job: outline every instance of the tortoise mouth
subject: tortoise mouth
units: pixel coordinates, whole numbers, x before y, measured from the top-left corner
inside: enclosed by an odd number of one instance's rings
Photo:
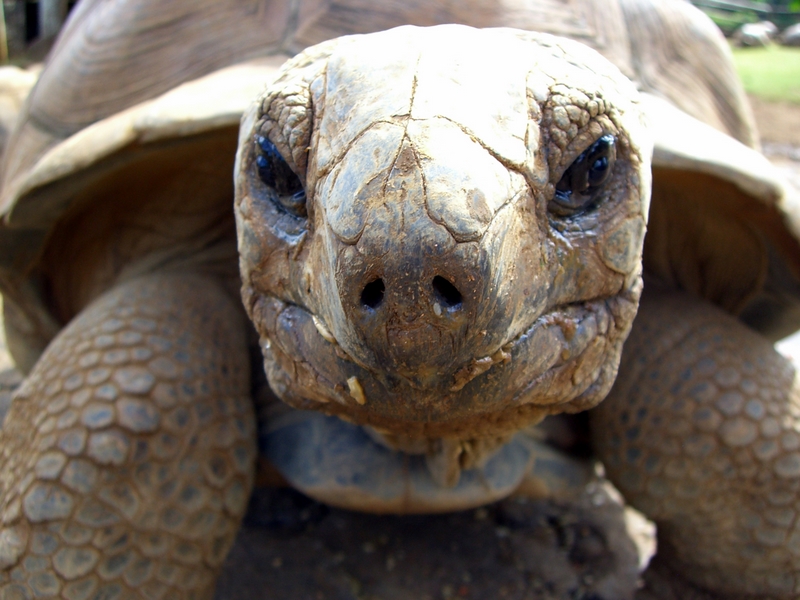
[[[436,389],[415,389],[409,383],[372,371],[357,363],[338,343],[319,318],[303,307],[263,295],[254,307],[253,316],[262,341],[265,368],[272,387],[280,398],[295,408],[320,410],[392,434],[423,438],[456,437],[463,439],[510,433],[539,420],[548,414],[587,408],[599,402],[607,391],[607,386],[597,384],[608,372],[615,373],[621,346],[628,329],[617,325],[620,310],[630,305],[635,312],[636,299],[619,296],[560,305],[539,316],[531,325],[490,355],[474,357],[469,363],[456,366],[446,384]]]

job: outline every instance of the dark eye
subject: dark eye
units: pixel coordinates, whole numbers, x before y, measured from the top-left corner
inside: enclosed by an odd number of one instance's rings
[[[259,176],[263,183],[276,194],[279,205],[291,214],[303,218],[307,217],[306,204],[306,195],[302,183],[297,175],[293,172],[276,147],[266,136],[257,136],[255,141],[257,147],[256,164]]]
[[[570,216],[589,209],[593,208],[598,201],[602,188],[612,175],[616,157],[615,136],[608,134],[598,139],[573,162],[556,185],[555,195],[548,208],[552,212],[558,216]]]

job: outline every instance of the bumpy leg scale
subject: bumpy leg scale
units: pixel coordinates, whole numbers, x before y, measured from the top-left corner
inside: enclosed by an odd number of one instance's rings
[[[725,313],[682,294],[651,292],[644,299],[625,349],[616,387],[593,415],[593,437],[609,474],[624,496],[658,524],[658,562],[702,588],[730,597],[796,598],[800,590],[800,383],[790,362],[775,352],[770,343]]]
[[[210,280],[195,276],[160,275],[137,279],[109,292],[87,308],[52,342],[19,390],[6,419],[0,439],[0,598],[62,598],[70,600],[126,598],[207,599],[213,594],[213,582],[238,528],[252,485],[255,455],[255,422],[249,392],[249,365],[241,310]]]

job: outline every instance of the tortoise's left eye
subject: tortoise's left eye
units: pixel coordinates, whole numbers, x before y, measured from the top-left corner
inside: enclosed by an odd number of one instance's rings
[[[259,177],[264,184],[275,192],[279,206],[294,216],[303,218],[307,217],[306,204],[306,194],[302,183],[299,178],[291,169],[274,144],[267,137],[258,135],[256,139],[256,164]]]
[[[611,177],[616,159],[616,141],[614,135],[608,134],[598,139],[575,160],[565,172],[557,184],[554,197],[549,206],[549,210],[558,216],[570,216],[594,207],[598,200],[603,187]]]

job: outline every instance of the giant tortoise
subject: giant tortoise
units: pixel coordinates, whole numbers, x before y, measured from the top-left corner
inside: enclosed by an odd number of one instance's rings
[[[4,598],[207,598],[240,521],[252,485],[257,451],[293,485],[324,502],[368,512],[437,512],[475,506],[536,485],[537,456],[528,429],[549,414],[583,412],[609,397],[591,419],[596,447],[610,477],[659,527],[658,573],[677,573],[699,589],[730,597],[795,597],[800,589],[800,451],[794,371],[769,343],[797,327],[800,260],[794,208],[757,145],[748,110],[723,41],[711,24],[685,1],[643,0],[501,3],[215,2],[81,1],[55,46],[3,158],[0,279],[10,351],[27,375],[2,426],[0,589]],[[265,402],[257,428],[251,392],[250,348],[260,350],[271,389],[286,403]],[[522,29],[406,28],[324,41],[337,35],[447,23]],[[319,41],[280,68],[282,57]]]

